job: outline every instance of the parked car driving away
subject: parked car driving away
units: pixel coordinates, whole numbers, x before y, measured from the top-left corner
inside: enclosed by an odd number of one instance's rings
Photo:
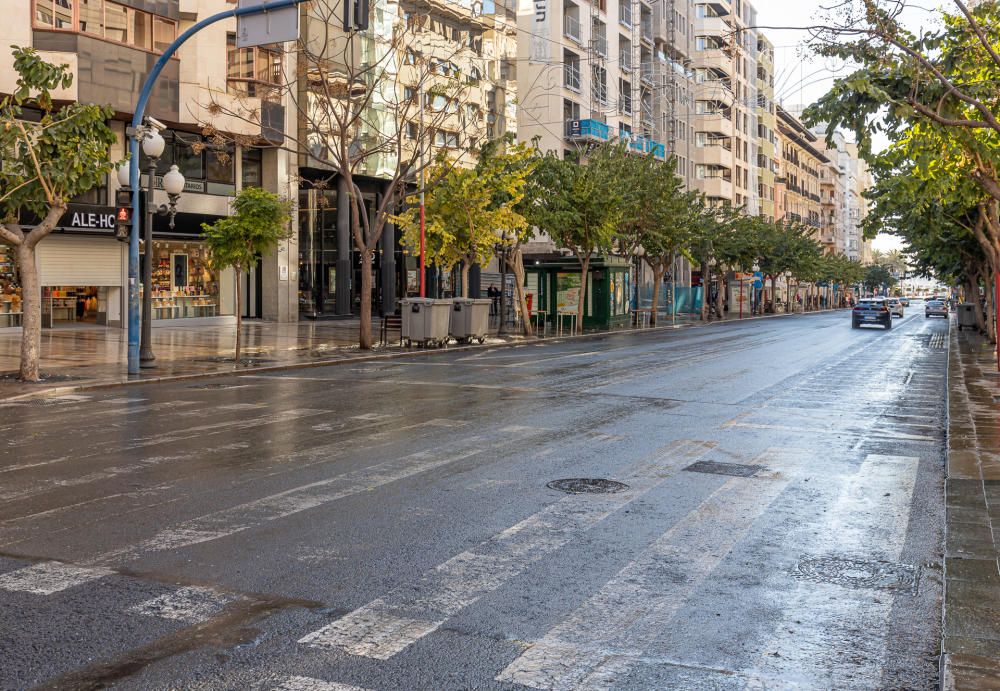
[[[940,316],[947,319],[949,315],[948,306],[943,301],[936,299],[932,299],[925,302],[925,318],[929,318],[931,316]]]
[[[892,328],[892,318],[886,298],[866,298],[859,301],[852,311],[852,328],[859,328],[863,324],[878,324],[883,326],[887,330]]]
[[[888,298],[887,302],[891,316],[897,316],[902,318],[904,315],[904,308],[900,299],[896,298]]]

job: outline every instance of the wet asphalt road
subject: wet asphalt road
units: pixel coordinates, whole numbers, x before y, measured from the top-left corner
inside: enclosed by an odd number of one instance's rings
[[[931,688],[936,684],[940,613],[946,321],[927,321],[913,307],[892,331],[850,329],[847,312],[732,323],[710,327],[437,355],[409,360],[109,390],[0,407],[0,688],[267,689],[326,691],[353,689],[592,688],[596,689]],[[616,493],[567,494],[545,486],[554,479],[609,478],[628,485]]]

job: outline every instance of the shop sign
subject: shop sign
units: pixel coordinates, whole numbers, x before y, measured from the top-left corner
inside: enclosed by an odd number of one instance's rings
[[[108,212],[85,212],[79,211],[71,212],[64,216],[61,224],[65,227],[76,229],[95,230],[110,230],[114,228],[116,223],[115,212],[112,210]],[[65,222],[68,216],[69,222]]]
[[[184,190],[185,193],[206,193],[206,182],[203,180],[195,180],[185,179]],[[155,175],[153,179],[155,189],[159,190],[163,190],[163,176]],[[141,181],[143,188],[146,189],[148,176],[143,175]]]

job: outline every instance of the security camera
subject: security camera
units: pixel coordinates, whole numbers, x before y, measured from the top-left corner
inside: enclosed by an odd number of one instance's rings
[[[147,123],[153,127],[158,130],[164,130],[168,129],[167,126],[158,120],[151,116],[146,116]]]

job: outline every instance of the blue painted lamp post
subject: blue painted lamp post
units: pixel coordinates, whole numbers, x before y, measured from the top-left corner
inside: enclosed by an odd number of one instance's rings
[[[269,3],[236,8],[215,14],[193,25],[185,31],[160,55],[145,81],[139,95],[131,126],[126,132],[130,139],[129,180],[132,197],[132,230],[129,241],[128,286],[128,374],[138,374],[140,370],[140,323],[139,260],[140,207],[139,172],[139,156],[140,146],[148,134],[150,127],[144,124],[146,110],[155,82],[165,66],[180,46],[205,27],[226,19],[243,17],[297,6],[305,0],[276,0]],[[147,269],[150,265],[151,247],[147,244]],[[147,296],[150,289],[147,275]],[[145,320],[148,329],[149,316]]]

